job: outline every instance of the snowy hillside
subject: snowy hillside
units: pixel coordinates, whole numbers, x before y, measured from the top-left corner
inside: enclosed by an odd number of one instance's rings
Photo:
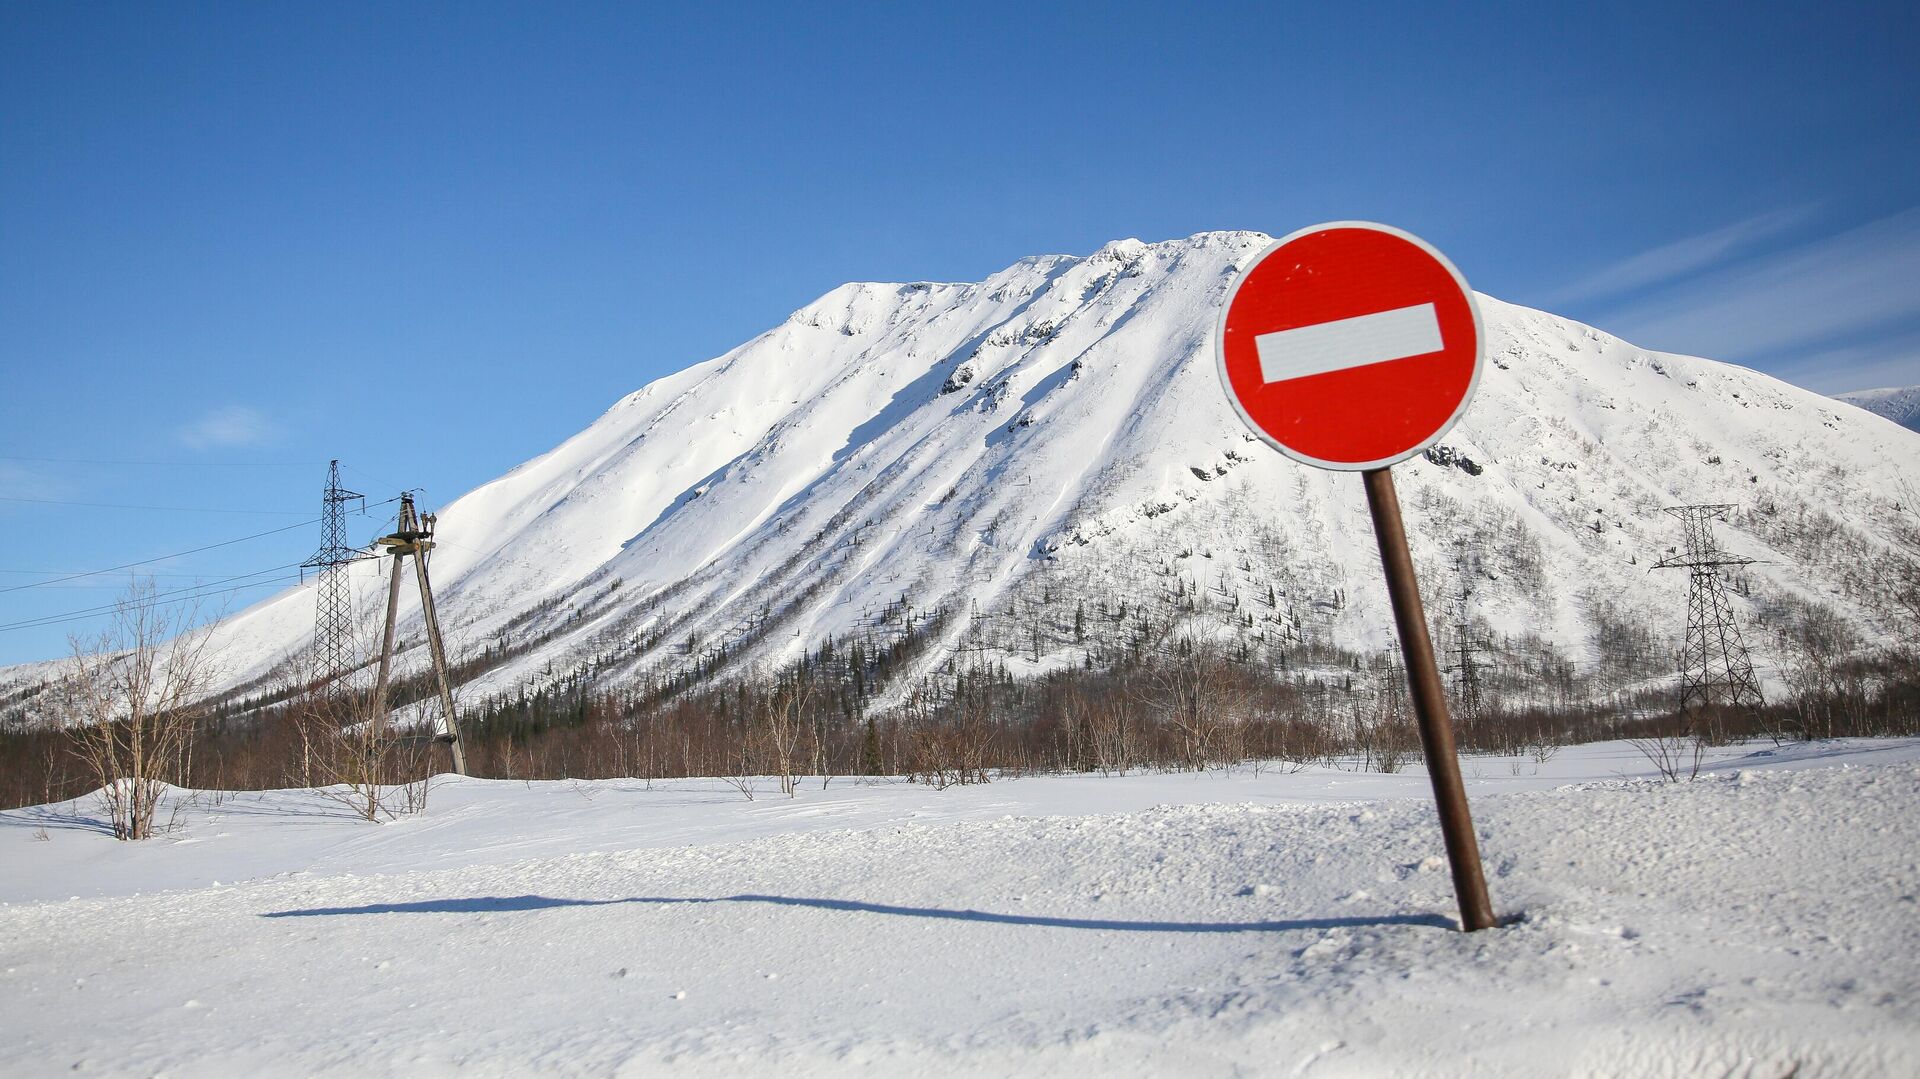
[[[830,639],[882,647],[912,631],[931,642],[913,659],[920,671],[984,656],[1026,671],[1082,662],[1090,649],[1168,623],[1262,647],[1314,641],[1362,651],[1388,645],[1390,622],[1359,478],[1305,469],[1253,441],[1223,401],[1210,358],[1215,312],[1233,275],[1269,242],[1263,234],[1229,231],[1162,243],[1115,241],[1089,256],[1027,258],[979,283],[844,284],[736,350],[639,389],[566,443],[443,507],[433,568],[453,653],[501,652],[470,693],[506,692],[570,677],[610,687],[700,666],[724,674],[777,667]],[[1853,408],[1738,366],[1642,350],[1585,325],[1482,297],[1490,362],[1473,405],[1440,447],[1395,469],[1432,607],[1471,587],[1466,613],[1497,637],[1537,636],[1576,663],[1591,662],[1603,628],[1631,622],[1678,635],[1684,580],[1649,569],[1679,538],[1664,505],[1721,501],[1741,507],[1723,543],[1758,559],[1735,598],[1744,618],[1828,604],[1859,629],[1883,630],[1867,566],[1889,555],[1920,479],[1920,441]],[[221,630],[231,684],[260,684],[310,637],[314,595],[297,588],[231,618]],[[384,592],[379,563],[355,566],[356,609],[369,653]],[[418,604],[403,608],[402,636],[418,639]]]
[[[1699,783],[1647,784],[1647,762],[1621,742],[1571,747],[1548,759],[1473,757],[1467,775],[1496,909],[1515,924],[1473,935],[1459,933],[1424,774],[1312,769],[1022,779],[941,791],[891,780],[748,801],[719,780],[564,782],[443,780],[420,815],[372,826],[315,790],[201,794],[186,804],[170,834],[144,843],[117,843],[99,827],[91,800],[0,813],[0,1074],[13,1075],[636,1076],[711,1075],[1912,1076],[1920,1059],[1920,944],[1912,822],[1920,803],[1920,745],[1910,739],[1723,748]]]
[[[1920,432],[1920,385],[1857,391],[1835,395],[1837,399],[1856,405],[1912,430]]]

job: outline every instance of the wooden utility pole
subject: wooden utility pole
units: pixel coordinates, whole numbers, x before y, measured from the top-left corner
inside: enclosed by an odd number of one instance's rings
[[[444,730],[435,740],[449,743],[454,773],[467,775],[463,745],[458,728],[445,654],[427,567],[436,520],[435,514],[416,515],[411,492],[402,493],[397,531],[375,541],[393,557],[373,709],[376,740],[388,714],[387,702],[403,563],[411,555],[420,592],[429,649],[444,719]]]

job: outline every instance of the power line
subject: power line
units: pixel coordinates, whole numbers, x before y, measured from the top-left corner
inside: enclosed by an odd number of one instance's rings
[[[43,581],[0,588],[0,594],[38,587],[126,569],[199,553],[297,529],[317,523],[319,518],[311,518],[307,520],[233,539],[210,544],[192,549],[96,570],[72,574]],[[399,500],[397,496],[381,502],[369,504],[376,506]]]
[[[184,602],[265,587],[276,587],[301,581],[299,574],[281,577],[178,597],[177,602]],[[95,619],[116,609],[116,607],[80,614],[12,624],[0,625],[0,633],[37,628]]]
[[[162,577],[186,579],[195,582],[181,588],[197,588],[227,580],[237,580],[285,569],[299,568],[297,564],[287,564],[241,574],[236,574],[209,580],[207,573],[149,573],[138,575],[144,578],[158,578]],[[125,584],[101,585],[53,585],[36,582],[33,587],[46,587],[58,590],[111,589],[125,589]],[[0,570],[0,572],[68,572],[64,571],[14,571]],[[105,575],[108,571],[100,571],[83,576]]]
[[[83,573],[77,573],[45,581],[0,588],[0,593],[17,591],[120,570],[185,556],[289,531],[316,523],[317,519],[310,519],[281,527],[188,550]]]
[[[0,455],[0,460],[48,463],[157,467],[271,467],[302,468],[312,467],[314,462],[233,462],[195,461],[169,461],[122,459],[92,459],[12,455]]]
[[[222,588],[213,587],[298,567],[294,564],[229,577],[137,598],[140,603],[170,600],[177,602],[208,597],[252,588],[300,580],[299,574],[289,575]],[[117,602],[83,609],[49,614],[0,625],[0,631],[32,628],[91,618],[118,610],[123,604]]]
[[[0,574],[20,574],[44,576],[63,575],[68,574],[80,576],[89,576],[102,574],[109,571],[82,571],[39,569],[14,569],[0,568]],[[145,576],[158,578],[163,577],[200,578],[205,574],[183,573],[149,572]]]
[[[298,516],[304,515],[307,511],[251,510],[245,509],[118,504],[5,496],[0,496],[0,502],[25,503],[77,507],[149,511]]]
[[[376,476],[356,466],[349,464],[342,464],[341,467],[374,481],[384,487],[397,490],[401,489],[401,485],[390,482],[382,477]],[[424,492],[425,488],[412,488],[411,490],[416,494]]]
[[[44,585],[47,591],[55,592],[78,591],[124,591],[127,586],[123,584],[99,584],[95,585],[77,584]],[[184,574],[174,574],[166,576],[173,577],[195,578],[204,575]]]
[[[154,600],[163,599],[216,586],[300,568],[298,564],[285,564],[250,572],[200,580],[192,584],[155,592],[145,598]],[[115,603],[85,610],[67,612],[63,614],[83,614],[89,610],[110,609],[119,605]],[[36,620],[43,617],[57,617],[61,615],[41,615],[27,620]]]

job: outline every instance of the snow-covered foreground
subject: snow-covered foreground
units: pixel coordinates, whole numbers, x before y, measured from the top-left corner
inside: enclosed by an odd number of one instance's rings
[[[1920,1068],[1920,740],[1726,749],[1696,784],[1647,784],[1645,762],[1623,744],[1569,748],[1547,761],[1468,758],[1467,772],[1496,906],[1519,921],[1495,932],[1460,934],[1423,775],[1338,772],[1036,778],[940,792],[898,783],[810,785],[791,802],[765,785],[752,803],[719,781],[559,783],[448,780],[420,818],[370,826],[306,792],[199,799],[167,839],[119,845],[84,823],[85,803],[0,814],[0,1074],[653,1075],[745,1074],[769,1066],[784,1074],[1354,1074],[1914,1075]]]

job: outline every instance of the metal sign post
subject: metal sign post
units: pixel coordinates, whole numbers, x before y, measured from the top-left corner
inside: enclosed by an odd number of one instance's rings
[[[1403,525],[1398,499],[1389,469],[1381,468],[1362,473],[1408,676],[1412,700],[1460,908],[1463,928],[1470,931],[1494,927],[1495,922],[1457,757],[1454,735]]]
[[[1481,320],[1474,296],[1457,270],[1432,246],[1398,229],[1366,222],[1339,222],[1293,232],[1261,253],[1238,278],[1227,295],[1215,337],[1219,373],[1229,400],[1252,431],[1276,450],[1313,467],[1362,473],[1465,931],[1495,926],[1457,758],[1453,732],[1389,467],[1435,444],[1462,414],[1478,382],[1482,352]]]

